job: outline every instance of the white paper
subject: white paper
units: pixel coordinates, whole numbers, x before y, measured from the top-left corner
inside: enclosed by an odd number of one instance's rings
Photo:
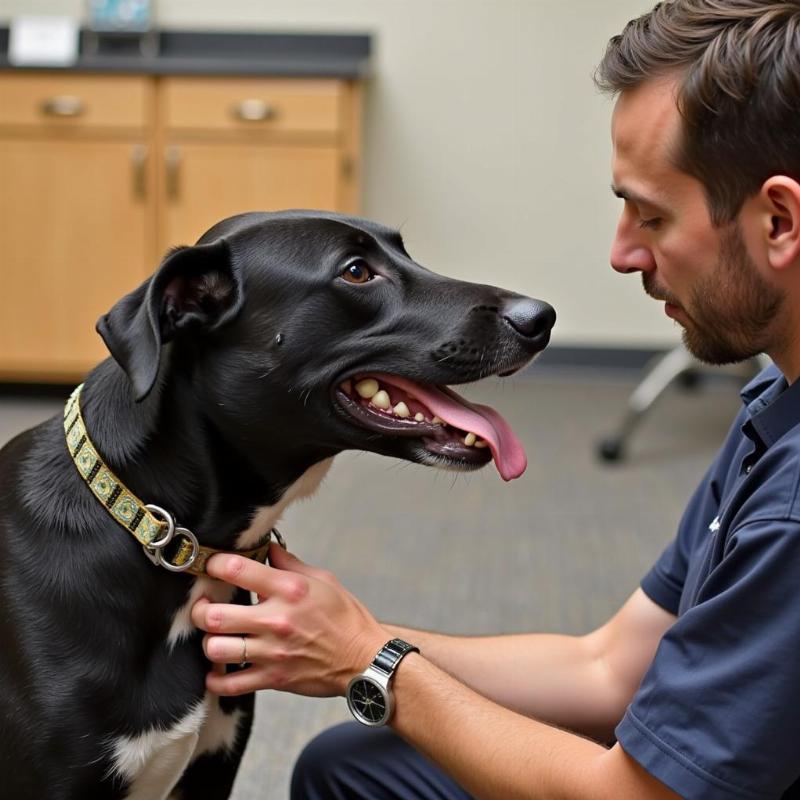
[[[19,16],[11,20],[8,59],[11,64],[17,66],[69,66],[77,60],[79,44],[79,28],[77,20],[69,17],[53,16]]]

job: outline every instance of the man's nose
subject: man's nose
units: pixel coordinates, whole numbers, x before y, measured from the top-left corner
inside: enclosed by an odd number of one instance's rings
[[[646,272],[655,268],[655,260],[650,249],[635,238],[625,223],[621,222],[617,230],[610,254],[610,261],[612,268],[618,272],[625,274],[633,272]]]

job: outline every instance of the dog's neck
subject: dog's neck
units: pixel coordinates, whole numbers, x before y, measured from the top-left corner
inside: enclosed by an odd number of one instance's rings
[[[191,529],[202,543],[216,548],[251,548],[276,522],[285,507],[293,500],[311,493],[326,474],[333,453],[297,454],[272,451],[256,464],[225,442],[198,405],[188,379],[177,373],[159,382],[145,400],[135,403],[126,377],[110,359],[99,366],[87,377],[80,402],[89,435],[109,466],[144,502],[158,504],[172,512],[180,524]]]

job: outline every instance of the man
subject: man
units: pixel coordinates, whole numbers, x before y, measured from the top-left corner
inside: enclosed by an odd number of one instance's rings
[[[392,644],[377,664],[393,676],[394,716],[378,733],[353,725],[328,732],[307,748],[294,773],[293,792],[297,798],[645,798],[800,798],[800,400],[800,16],[799,0],[675,0],[660,4],[611,40],[597,77],[599,86],[618,95],[612,122],[614,193],[625,201],[610,258],[616,271],[641,273],[645,289],[683,327],[686,344],[698,357],[720,365],[767,352],[775,363],[743,391],[744,406],[718,456],[690,502],[677,536],[617,615],[586,637],[534,635],[458,638],[382,625],[330,575],[274,549],[271,569],[234,556],[217,556],[208,572],[261,595],[265,601],[252,608],[197,603],[192,618],[206,632],[205,651],[214,663],[239,662],[245,641],[252,666],[242,672],[209,675],[207,688],[224,695],[271,687],[309,695],[339,695],[393,636],[414,644],[422,653]],[[363,719],[377,713],[388,692],[357,683],[348,697]]]

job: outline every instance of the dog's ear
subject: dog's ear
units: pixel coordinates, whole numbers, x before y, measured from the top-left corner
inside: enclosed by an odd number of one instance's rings
[[[145,398],[155,383],[160,364],[162,344],[184,334],[213,331],[234,318],[243,303],[243,291],[237,271],[233,269],[230,249],[223,238],[213,243],[179,248],[170,252],[150,279],[115,304],[109,312],[98,320],[96,328],[112,356],[131,380],[137,402]]]

